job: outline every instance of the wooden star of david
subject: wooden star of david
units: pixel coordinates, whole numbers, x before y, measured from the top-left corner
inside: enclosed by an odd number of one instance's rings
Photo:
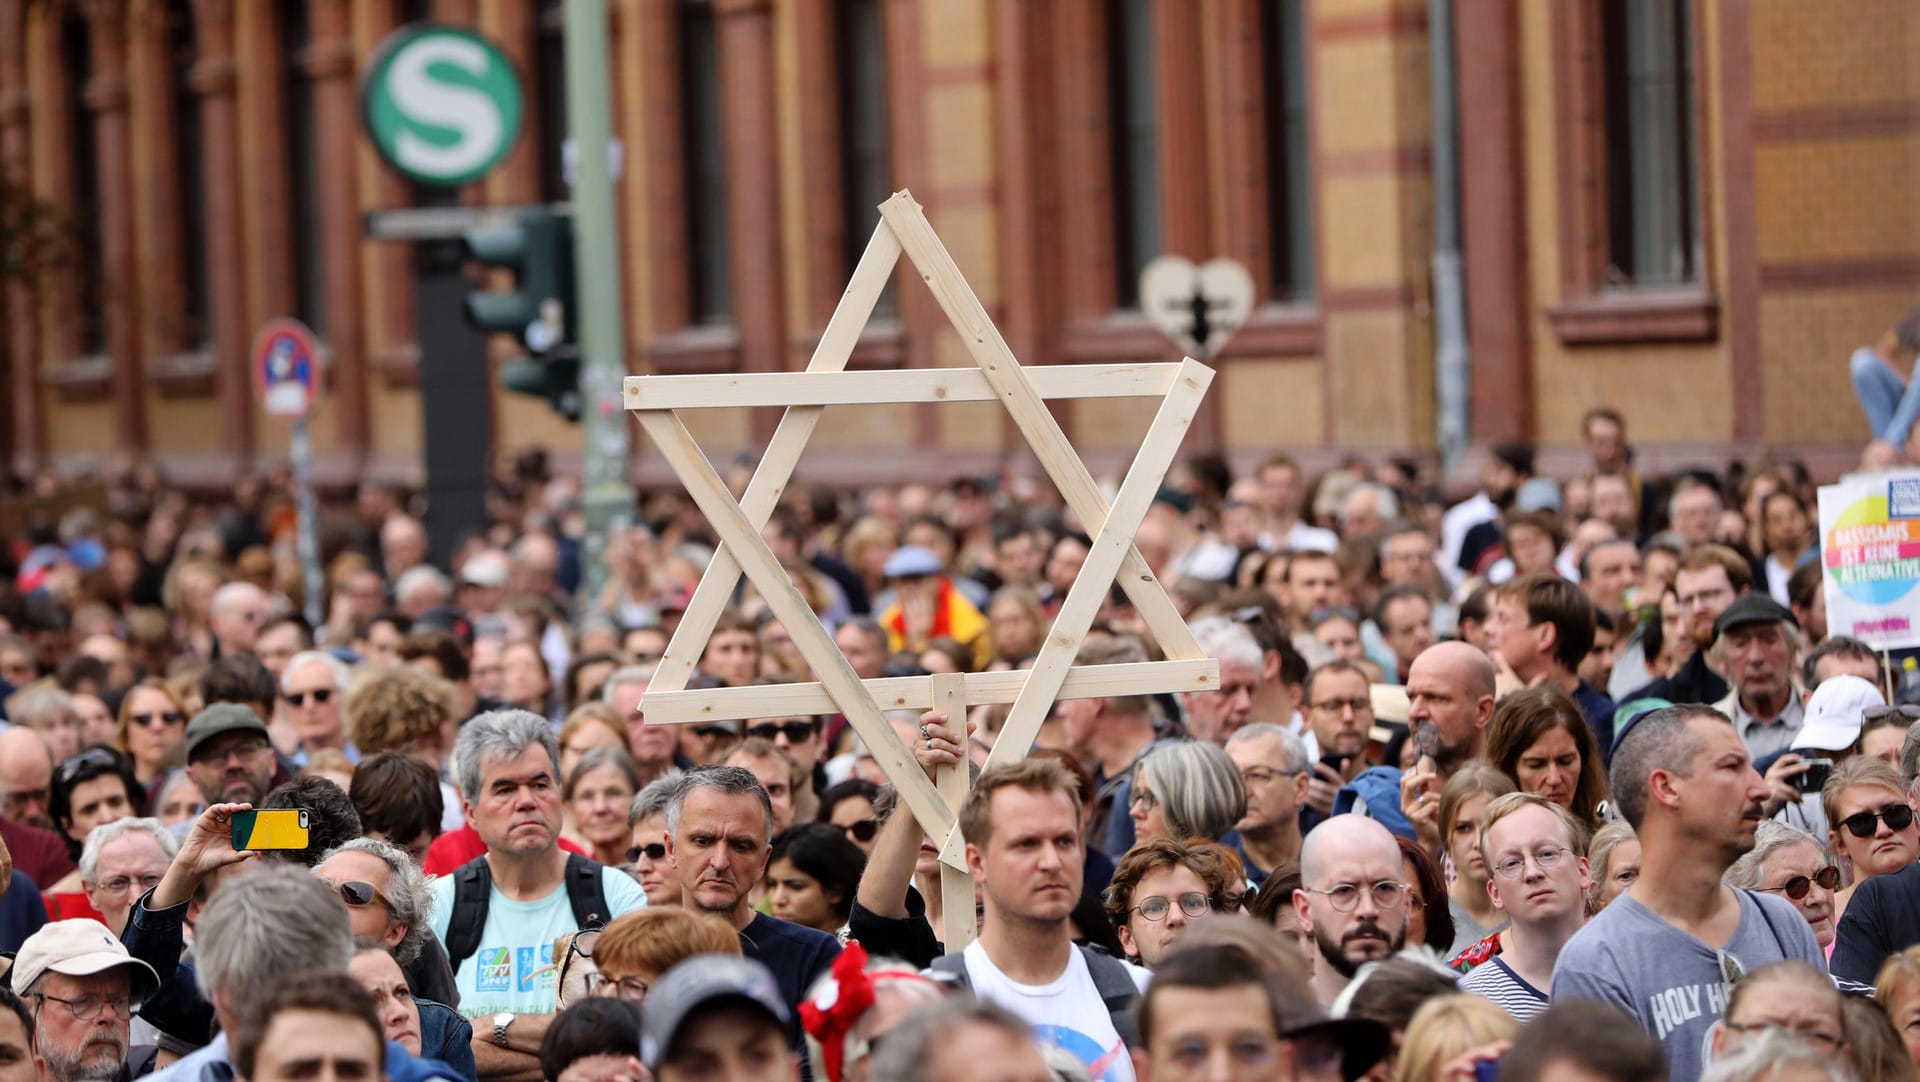
[[[1021,367],[909,192],[902,190],[880,206],[881,219],[804,372],[628,377],[624,403],[685,486],[720,541],[641,702],[648,725],[839,712],[844,714],[924,830],[943,841],[942,853],[946,943],[954,951],[972,937],[973,894],[955,816],[968,788],[965,767],[944,769],[936,785],[884,717],[884,711],[940,709],[958,724],[975,704],[1013,704],[988,760],[990,766],[1024,757],[1056,699],[1217,689],[1219,664],[1206,656],[1132,540],[1195,415],[1214,372],[1198,362]],[[1001,401],[1067,504],[1094,535],[1092,546],[1030,670],[860,680],[760,534],[826,405]],[[902,253],[920,273],[978,367],[847,373],[848,357]],[[743,572],[787,630],[818,682],[688,691],[687,683]],[[1162,403],[1111,505],[1107,504],[1043,399],[1157,397]],[[786,406],[753,479],[736,501],[676,413],[690,408]],[[1136,664],[1076,667],[1072,664],[1110,585],[1118,581],[1168,659]]]

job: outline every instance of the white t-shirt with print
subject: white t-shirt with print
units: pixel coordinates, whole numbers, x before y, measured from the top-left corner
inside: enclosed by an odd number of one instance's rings
[[[460,1012],[469,1019],[489,1018],[496,1013],[553,1014],[557,1003],[557,966],[552,954],[555,939],[578,928],[564,883],[546,897],[535,901],[511,901],[494,888],[489,900],[487,918],[475,953],[459,965],[454,977],[460,994]],[[602,868],[602,883],[609,910],[608,919],[645,905],[645,895],[635,880],[614,868]],[[445,943],[455,892],[455,876],[445,875],[431,882],[433,901],[431,921],[435,934]]]
[[[1072,949],[1068,965],[1059,978],[1043,986],[1025,985],[1011,980],[991,961],[980,941],[976,940],[963,950],[968,977],[976,998],[1002,1006],[1031,1024],[1036,1040],[1062,1048],[1086,1064],[1091,1082],[1134,1082],[1135,1075],[1127,1049],[1112,1024],[1111,1017],[1097,989],[1082,953]]]

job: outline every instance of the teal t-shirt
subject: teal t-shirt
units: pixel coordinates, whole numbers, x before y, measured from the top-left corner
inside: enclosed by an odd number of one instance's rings
[[[486,1018],[498,1013],[553,1014],[557,1001],[557,965],[552,953],[555,939],[578,928],[563,884],[544,898],[532,901],[510,901],[495,888],[489,901],[487,918],[476,952],[461,963],[455,975],[461,1013],[470,1019]],[[612,917],[646,905],[645,895],[636,881],[614,868],[601,868],[604,891]],[[444,943],[453,905],[454,876],[439,876],[432,884],[433,903],[431,919],[434,932]]]

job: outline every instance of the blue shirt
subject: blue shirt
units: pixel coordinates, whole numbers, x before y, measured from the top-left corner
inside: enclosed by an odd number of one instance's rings
[[[227,1035],[223,1032],[205,1047],[148,1076],[150,1082],[233,1082],[238,1072],[232,1061]],[[387,1041],[385,1066],[388,1082],[423,1082],[428,1079],[446,1079],[452,1082],[468,1082],[467,1078],[440,1061],[412,1057],[401,1045]]]

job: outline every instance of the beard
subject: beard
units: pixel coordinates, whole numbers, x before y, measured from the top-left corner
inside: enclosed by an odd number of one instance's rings
[[[1342,977],[1351,978],[1365,962],[1381,960],[1399,951],[1404,945],[1404,929],[1391,935],[1375,921],[1368,921],[1351,924],[1338,942],[1330,941],[1319,927],[1315,928],[1314,937],[1322,957]],[[1360,958],[1350,954],[1348,949],[1359,944],[1380,944],[1386,948],[1381,954]]]
[[[114,1082],[124,1069],[127,1056],[126,1040],[116,1034],[111,1036],[91,1036],[77,1049],[71,1052],[50,1046],[51,1042],[42,1045],[40,1052],[46,1063],[48,1077],[56,1082]]]

